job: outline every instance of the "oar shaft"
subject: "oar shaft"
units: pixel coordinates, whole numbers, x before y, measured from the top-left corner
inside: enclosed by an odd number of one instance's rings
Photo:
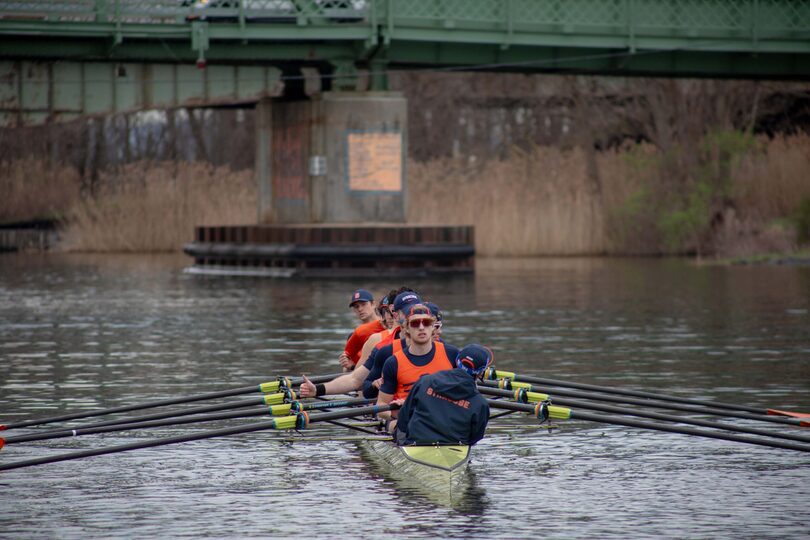
[[[60,430],[10,437],[4,439],[0,438],[0,446],[11,444],[95,434],[177,425],[259,416],[267,416],[269,412],[264,406],[261,410],[243,411],[235,411],[187,417],[158,420],[153,420],[102,426]]]
[[[248,425],[238,426],[166,438],[144,441],[122,445],[87,450],[71,453],[32,459],[0,465],[0,471],[9,470],[32,466],[116,453],[139,449],[155,447],[217,437],[241,434],[271,429],[287,429],[305,427],[308,423],[366,415],[391,410],[396,407],[391,405],[379,406],[373,406],[353,408],[347,411],[338,411],[316,414],[301,413],[295,417],[287,417],[260,422]],[[299,426],[297,416],[306,416],[306,422]]]
[[[102,427],[165,419],[215,412],[265,404],[264,398],[253,398],[244,400],[238,402],[191,408],[181,411],[174,410],[163,413],[157,413],[148,415],[144,415],[75,426],[68,428],[61,428],[38,432],[34,435],[46,435],[50,433],[57,433],[65,431],[80,430]],[[5,440],[9,442],[16,439],[18,437],[10,437]]]
[[[239,395],[257,391],[258,387],[254,386],[238,388],[220,392],[177,398],[167,399],[145,403],[122,406],[100,410],[96,410],[72,413],[40,419],[36,419],[8,424],[5,427],[6,430],[72,420],[133,411],[192,402],[210,399],[214,399]]]
[[[544,388],[539,390],[530,383],[516,381],[506,385],[506,389],[519,388],[524,388],[528,391],[539,392],[551,394],[555,397],[554,402],[562,404],[555,396],[564,396],[615,403],[620,403],[654,408],[675,410],[694,413],[745,419],[785,425],[800,426],[803,422],[797,418],[782,417],[734,411],[709,407],[648,399],[641,399],[608,395],[591,392],[566,390],[557,388],[553,389]],[[494,387],[505,381],[497,381],[480,381],[485,386]]]
[[[682,403],[689,403],[709,407],[747,412],[756,414],[767,415],[767,409],[753,407],[735,404],[724,403],[707,400],[685,398],[649,392],[624,389],[545,378],[529,376],[498,370],[489,370],[488,375],[490,379],[508,378],[519,381],[554,386],[564,387],[622,395]]]
[[[180,417],[172,417],[164,419],[133,418],[130,422],[123,422],[98,426],[87,426],[70,429],[54,430],[4,438],[0,438],[0,448],[7,444],[11,444],[95,434],[178,425],[269,415],[274,416],[288,415],[293,412],[291,403],[266,406],[253,410],[240,410],[210,414],[192,415]],[[348,407],[367,404],[373,400],[361,398],[342,400],[332,400],[327,402],[299,403],[298,410],[314,410],[330,408]],[[258,398],[258,402],[251,405],[264,405],[262,398]]]
[[[729,431],[769,437],[806,443],[810,444],[810,436],[778,433],[759,429],[733,425],[710,421],[628,408],[576,400],[552,397],[552,402],[557,405],[617,414],[634,416],[651,419],[725,430]],[[480,389],[482,394],[493,395],[503,397],[515,397],[515,392],[485,387]]]
[[[648,422],[626,418],[593,414],[577,411],[571,411],[571,418],[601,423],[614,424],[674,433],[685,434],[728,441],[739,442],[775,448],[795,450],[805,452],[810,452],[810,445],[806,445],[775,440],[765,440],[731,434],[727,434],[684,427]],[[535,406],[527,404],[492,400],[489,407],[535,413]]]
[[[133,411],[220,398],[246,394],[256,392],[274,392],[278,390],[278,386],[273,387],[277,381],[210,393],[160,400],[138,404],[134,404],[111,408],[79,412],[44,418],[12,423],[0,427],[0,429],[12,429],[92,417]],[[330,375],[316,376],[309,379],[316,383],[325,382],[331,380],[341,374],[332,374]],[[300,384],[302,378],[289,379],[291,385]]]

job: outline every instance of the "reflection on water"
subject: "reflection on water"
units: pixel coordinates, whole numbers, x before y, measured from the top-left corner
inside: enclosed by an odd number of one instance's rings
[[[559,422],[555,431],[525,427],[527,419],[512,415],[494,421],[490,435],[474,448],[470,491],[459,504],[443,505],[385,476],[348,441],[328,440],[328,436],[351,434],[334,427],[311,429],[319,441],[287,443],[288,435],[264,432],[106,456],[0,473],[0,531],[20,538],[151,537],[278,537],[282,536],[511,537],[806,537],[810,488],[810,460],[805,454],[602,424]],[[260,383],[280,374],[335,372],[339,350],[354,321],[345,306],[349,292],[360,286],[382,293],[401,283],[389,281],[234,279],[184,275],[181,269],[190,262],[184,257],[0,256],[0,420],[4,422]],[[477,340],[493,347],[499,368],[544,376],[755,405],[810,410],[810,267],[696,267],[683,260],[611,259],[479,260],[476,275],[416,280],[410,284],[444,308],[446,340],[459,345]],[[65,452],[196,432],[232,424],[216,422],[6,446],[0,453],[2,463]]]

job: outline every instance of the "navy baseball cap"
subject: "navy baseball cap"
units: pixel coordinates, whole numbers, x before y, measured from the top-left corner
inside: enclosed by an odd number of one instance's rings
[[[456,358],[456,364],[457,368],[463,369],[472,375],[477,375],[481,373],[492,363],[493,355],[490,349],[478,344],[471,344],[462,348],[459,352]]]
[[[354,303],[359,302],[366,301],[373,302],[373,295],[369,291],[362,289],[357,289],[352,295],[350,300],[349,307],[351,307]]]
[[[406,291],[399,294],[395,299],[393,303],[393,309],[396,311],[407,311],[412,305],[421,303],[421,299],[415,292],[411,291]]]
[[[434,303],[430,302],[426,302],[424,306],[427,306],[434,318],[438,321],[442,321],[442,313],[439,307]]]

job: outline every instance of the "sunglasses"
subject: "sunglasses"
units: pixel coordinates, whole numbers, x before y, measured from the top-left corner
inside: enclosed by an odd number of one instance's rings
[[[408,323],[409,327],[412,328],[417,329],[421,327],[430,328],[434,325],[435,320],[428,318],[421,318],[419,319],[409,320]]]

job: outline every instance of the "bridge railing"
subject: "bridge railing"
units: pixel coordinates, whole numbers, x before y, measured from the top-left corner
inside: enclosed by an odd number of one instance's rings
[[[291,23],[304,24],[316,20],[334,23],[367,22],[374,0],[28,0],[18,1],[0,1],[0,15],[5,18],[28,19],[62,22],[141,23],[185,23],[197,20],[206,20],[214,22],[269,23]]]
[[[492,33],[506,34],[505,45],[512,36],[521,37],[514,43],[531,45],[541,42],[549,35],[577,35],[609,36],[631,40],[644,37],[685,39],[696,38],[723,38],[757,40],[779,39],[802,40],[810,44],[810,0],[50,0],[0,1],[0,19],[32,19],[57,22],[138,23],[186,25],[196,20],[222,24],[237,23],[241,26],[260,24],[355,26],[378,29],[389,39],[437,40],[441,31],[441,41],[492,42]]]

